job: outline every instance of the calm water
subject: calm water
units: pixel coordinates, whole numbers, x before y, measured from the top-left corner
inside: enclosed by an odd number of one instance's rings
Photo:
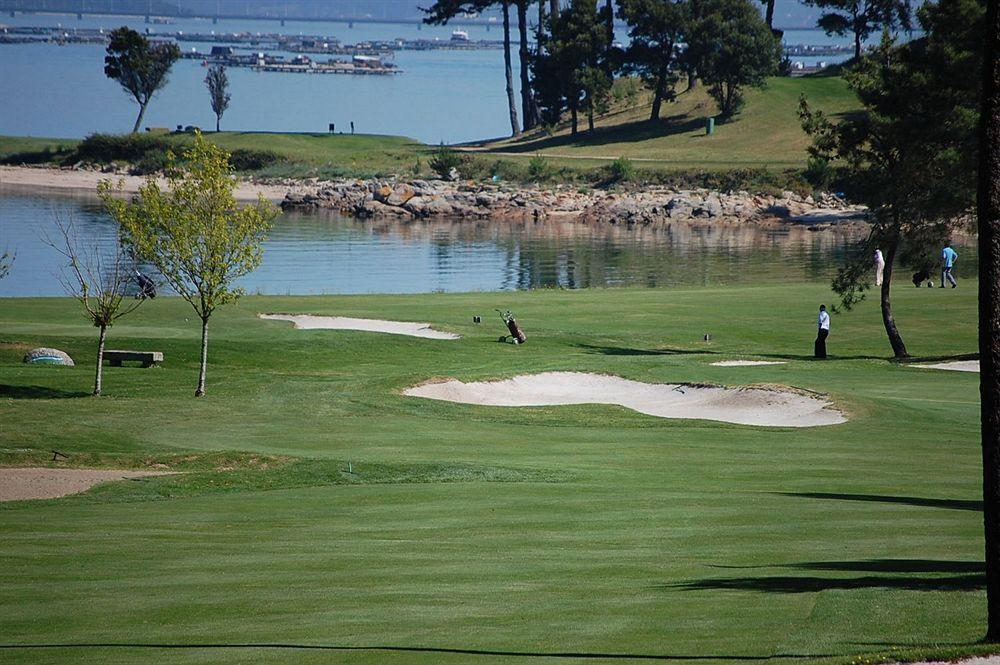
[[[502,51],[484,51],[399,51],[393,60],[405,73],[394,76],[314,76],[261,72],[235,68],[229,72],[233,100],[223,119],[223,129],[274,131],[325,131],[330,121],[345,129],[353,119],[358,133],[405,135],[430,143],[466,141],[505,135],[510,127],[506,116]],[[94,132],[121,132],[131,130],[138,109],[119,87],[104,76],[102,45],[0,45],[0,90],[8,91],[0,108],[0,134],[76,138]],[[304,23],[268,21],[221,21],[217,26],[207,19],[180,20],[166,26],[146,26],[141,18],[58,15],[20,15],[0,17],[0,23],[14,25],[113,28],[125,24],[139,30],[199,32],[258,32],[334,36],[349,44],[368,39],[414,38],[450,38],[452,28],[409,24],[348,24],[328,22]],[[215,127],[203,81],[206,72],[198,60],[181,60],[174,65],[170,82],[151,103],[143,125],[171,128],[179,124]],[[787,31],[787,43],[830,44],[846,41],[814,30]],[[498,27],[466,26],[471,39],[499,39],[503,35]],[[180,43],[183,49],[209,50],[210,44]],[[835,62],[837,57],[796,59]],[[619,28],[618,39],[626,39],[625,29]]]
[[[271,294],[374,293],[410,293],[444,291],[499,290],[558,287],[717,285],[830,279],[853,237],[844,230],[809,231],[801,226],[772,231],[751,227],[674,225],[657,228],[635,228],[567,223],[435,222],[363,222],[329,214],[287,214],[278,219],[266,245],[263,265],[240,282],[247,291]],[[56,221],[72,222],[85,243],[111,245],[116,228],[93,197],[23,195],[0,189],[0,246],[18,253],[11,275],[0,281],[0,296],[63,295],[58,276],[65,260],[42,240],[57,235]]]

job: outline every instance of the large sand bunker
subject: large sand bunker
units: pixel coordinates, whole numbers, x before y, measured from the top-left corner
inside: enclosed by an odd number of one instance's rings
[[[80,469],[36,468],[0,468],[0,502],[5,501],[57,498],[82,492],[102,482],[159,475],[170,475],[170,472]]]
[[[980,373],[980,362],[977,360],[969,361],[955,361],[932,364],[914,365],[910,365],[913,367],[927,369],[933,369]]]
[[[432,329],[429,323],[407,322],[332,316],[275,314],[260,314],[260,319],[290,321],[298,329],[329,329],[352,330],[375,332],[403,335],[425,338],[454,340],[459,339],[459,335]]]
[[[846,422],[845,416],[820,397],[793,392],[759,388],[733,388],[692,386],[677,384],[649,384],[613,376],[575,372],[548,372],[499,381],[466,383],[456,380],[421,384],[403,391],[406,395],[447,401],[490,406],[540,406],[602,403],[619,405],[645,414],[666,418],[702,419],[749,425],[797,427],[828,425]]]

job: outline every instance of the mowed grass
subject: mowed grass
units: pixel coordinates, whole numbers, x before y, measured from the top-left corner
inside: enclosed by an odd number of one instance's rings
[[[833,116],[858,109],[859,103],[843,79],[836,76],[810,76],[793,78],[770,78],[765,89],[746,90],[746,104],[742,111],[728,122],[717,124],[711,136],[706,135],[705,119],[718,114],[717,107],[704,85],[680,94],[675,103],[664,103],[659,122],[649,122],[649,101],[600,117],[593,133],[586,132],[586,119],[582,117],[578,136],[571,137],[568,124],[563,123],[553,135],[533,134],[481,145],[481,149],[505,154],[518,153],[528,157],[540,154],[551,158],[553,165],[565,166],[585,158],[606,162],[622,156],[641,161],[638,165],[647,170],[678,169],[704,169],[712,171],[754,167],[801,168],[806,163],[809,138],[802,129],[797,113],[800,95],[805,95],[812,106]]]
[[[0,658],[5,662],[619,662],[616,657],[841,663],[860,653],[889,657],[976,652],[985,624],[977,375],[917,369],[891,362],[874,301],[833,319],[830,361],[811,361],[815,308],[832,299],[825,283],[754,287],[326,297],[248,297],[212,319],[208,398],[195,400],[199,329],[186,303],[159,297],[113,328],[108,346],[162,350],[167,358],[160,369],[106,368],[104,398],[88,398],[96,333],[67,299],[0,300],[0,465],[47,458],[52,448],[100,466],[166,464],[188,475],[118,483],[67,499],[0,504]],[[614,406],[590,405],[515,409],[471,406],[403,397],[401,389],[433,377],[480,379],[547,370],[601,371],[644,381],[787,385],[826,393],[851,419],[844,425],[799,430],[651,418]],[[976,288],[969,279],[958,290],[896,289],[896,316],[913,353],[926,358],[960,356],[976,351]],[[454,342],[345,331],[303,331],[255,315],[275,311],[426,321],[464,336]],[[62,347],[79,361],[76,368],[24,366],[24,347]],[[523,348],[496,343],[502,330],[492,313],[512,307],[530,338]],[[786,365],[722,369],[710,362],[741,357],[788,360]]]

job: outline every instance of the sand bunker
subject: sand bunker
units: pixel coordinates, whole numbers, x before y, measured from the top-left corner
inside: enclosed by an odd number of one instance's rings
[[[928,369],[934,369],[980,373],[980,364],[978,360],[972,360],[970,361],[956,361],[932,364],[920,365],[911,365],[912,367]]]
[[[603,403],[619,405],[645,414],[666,418],[702,419],[749,425],[803,427],[836,424],[846,422],[844,415],[831,407],[827,401],[818,397],[790,392],[758,388],[699,387],[675,384],[649,384],[607,375],[573,372],[548,372],[532,375],[524,375],[501,381],[464,383],[457,380],[424,384],[407,389],[405,395],[447,401],[490,406],[535,406]]]
[[[433,339],[445,339],[449,340],[460,339],[459,335],[432,329],[429,323],[405,322],[332,316],[273,314],[260,314],[260,319],[290,321],[298,329],[330,329],[353,330],[386,333]]]
[[[748,366],[755,366],[778,365],[786,364],[786,361],[763,361],[741,360],[731,360],[727,361],[719,361],[710,364],[713,366],[725,367]]]
[[[171,472],[78,469],[36,468],[0,468],[0,502],[19,500],[56,498],[82,492],[100,483],[109,481],[151,476],[170,475]]]

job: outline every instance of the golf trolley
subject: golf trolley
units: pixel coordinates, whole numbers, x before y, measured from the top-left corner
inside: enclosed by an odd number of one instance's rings
[[[514,344],[522,344],[526,342],[526,336],[520,328],[514,316],[510,310],[504,311],[496,309],[510,334],[499,337],[498,342],[510,342]]]

